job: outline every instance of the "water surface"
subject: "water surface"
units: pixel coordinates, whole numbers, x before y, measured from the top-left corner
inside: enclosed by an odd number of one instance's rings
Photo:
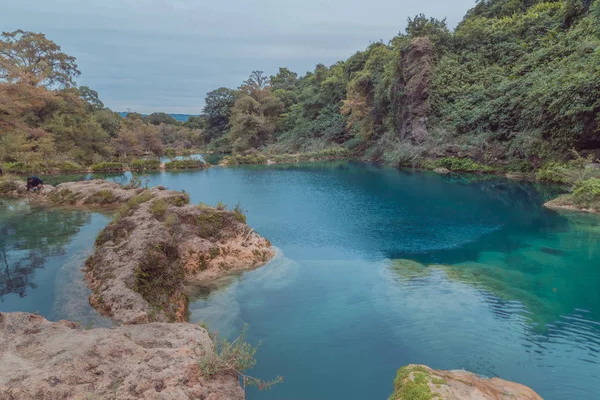
[[[252,374],[264,378],[282,375],[286,381],[269,392],[248,391],[248,399],[386,399],[391,392],[396,369],[410,363],[423,363],[439,369],[462,369],[524,383],[549,400],[597,399],[600,379],[600,218],[591,215],[558,213],[541,207],[545,199],[556,194],[556,188],[490,177],[440,176],[429,173],[401,171],[357,163],[338,162],[311,164],[214,168],[203,171],[163,172],[148,175],[151,185],[159,184],[189,193],[193,202],[241,204],[247,212],[248,223],[277,247],[279,254],[270,264],[236,278],[223,288],[201,294],[191,303],[192,321],[206,321],[211,329],[233,338],[248,324],[248,339],[254,343],[262,342]],[[54,279],[53,289],[47,289],[45,274],[57,256],[77,260],[78,249],[89,252],[95,235],[107,218],[87,213],[83,221],[49,222],[47,226],[64,225],[66,242],[58,245],[63,255],[48,254],[43,268],[34,268],[30,278],[38,287],[27,289],[24,298],[14,293],[5,295],[0,310],[35,310],[52,317],[51,310],[39,306],[50,302],[43,296],[54,296],[73,283]],[[11,245],[13,260],[26,255],[22,249],[46,248],[47,237],[32,228],[13,235],[22,246]],[[21,213],[0,209],[0,218]],[[28,211],[33,217],[47,215],[47,210]]]

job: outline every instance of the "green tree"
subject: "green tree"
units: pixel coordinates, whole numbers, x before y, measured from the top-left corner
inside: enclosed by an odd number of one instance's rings
[[[103,110],[104,106],[103,102],[99,98],[98,93],[94,90],[93,90],[86,86],[80,86],[78,89],[81,97],[88,105],[90,111],[96,111]]]

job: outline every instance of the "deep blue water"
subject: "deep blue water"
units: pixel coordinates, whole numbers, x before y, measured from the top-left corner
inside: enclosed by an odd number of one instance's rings
[[[600,382],[600,217],[590,215],[560,213],[542,208],[545,199],[557,193],[554,188],[496,178],[473,178],[394,170],[357,163],[338,162],[284,166],[215,167],[204,171],[166,172],[149,175],[151,185],[159,184],[189,193],[193,202],[243,204],[250,225],[279,248],[279,255],[270,264],[233,279],[227,286],[200,295],[191,303],[192,321],[206,321],[211,329],[233,338],[248,324],[248,339],[254,343],[262,342],[252,374],[266,379],[281,374],[286,381],[269,392],[248,391],[248,399],[386,399],[392,391],[396,369],[412,362],[442,369],[462,369],[524,383],[549,400],[597,399]],[[45,286],[40,280],[38,288],[29,290],[24,298],[0,304],[0,311],[9,303],[13,309]],[[79,228],[80,232],[96,226],[88,221]],[[79,232],[70,238],[72,244],[80,238]]]

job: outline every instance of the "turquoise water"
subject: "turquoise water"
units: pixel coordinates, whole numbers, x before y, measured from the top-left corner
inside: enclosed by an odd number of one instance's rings
[[[0,199],[0,312],[22,311],[40,314],[52,320],[68,319],[79,322],[86,326],[105,326],[111,323],[100,316],[89,304],[87,298],[91,292],[85,284],[81,270],[87,257],[92,253],[94,240],[99,232],[108,222],[109,218],[101,214],[82,211],[69,211],[32,206],[28,202]]]
[[[204,321],[224,336],[235,337],[247,323],[249,341],[262,342],[253,374],[265,379],[281,374],[286,381],[269,392],[248,391],[248,399],[386,399],[391,392],[396,369],[409,363],[423,363],[439,369],[465,369],[489,376],[497,376],[529,385],[548,400],[597,399],[600,380],[600,217],[560,213],[542,208],[544,200],[558,192],[554,188],[496,178],[477,179],[380,168],[366,164],[339,162],[288,166],[253,166],[152,174],[149,183],[189,192],[193,202],[243,204],[249,224],[278,247],[278,256],[270,264],[233,279],[228,285],[208,293],[202,291],[190,305],[193,321]],[[81,232],[95,225],[88,223],[79,227]],[[43,288],[31,289],[25,298]]]

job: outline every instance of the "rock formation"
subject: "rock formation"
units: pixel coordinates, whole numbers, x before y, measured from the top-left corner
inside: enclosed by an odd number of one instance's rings
[[[487,379],[466,371],[445,371],[435,370],[423,365],[409,365],[400,369],[394,382],[394,392],[390,400],[434,399],[443,400],[543,400],[533,390],[524,385],[495,378]]]
[[[84,330],[76,324],[68,321],[50,322],[40,316],[23,313],[0,313],[0,400],[109,399],[138,399],[171,400],[184,399],[231,400],[244,399],[244,394],[235,375],[217,375],[208,380],[202,376],[198,362],[213,352],[212,342],[205,329],[189,323],[175,324],[157,323],[116,327],[109,329],[98,329]]]

